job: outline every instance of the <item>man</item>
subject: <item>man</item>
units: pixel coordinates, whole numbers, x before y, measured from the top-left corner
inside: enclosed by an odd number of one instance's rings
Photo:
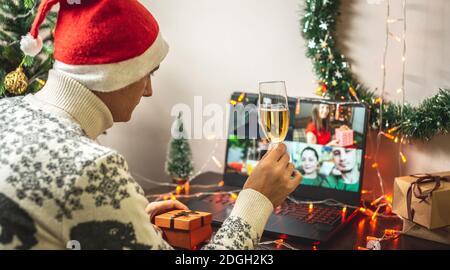
[[[327,179],[326,187],[332,188],[340,190],[350,191],[357,192],[359,189],[359,175],[360,175],[357,164],[356,151],[355,149],[347,149],[339,147],[335,147],[332,152],[335,165],[335,167],[331,175]]]
[[[46,14],[55,3],[60,3],[59,15],[54,37],[55,41],[55,64],[43,89],[35,95],[0,100],[0,249],[63,249],[77,241],[82,249],[168,249],[172,248],[162,239],[161,233],[150,222],[151,217],[174,208],[187,209],[182,203],[176,201],[148,203],[141,188],[130,175],[127,164],[122,156],[114,150],[99,145],[93,140],[116,122],[127,122],[142,97],[150,97],[153,92],[150,75],[158,68],[168,51],[168,47],[161,34],[157,22],[147,10],[136,0],[84,0],[79,4],[69,4],[74,1],[43,0],[30,33],[22,42],[22,48],[26,54],[37,55],[42,44],[37,31]],[[280,145],[265,156],[246,183],[235,204],[234,210],[205,249],[251,249],[258,243],[269,215],[300,183],[302,177],[290,162],[285,145]]]

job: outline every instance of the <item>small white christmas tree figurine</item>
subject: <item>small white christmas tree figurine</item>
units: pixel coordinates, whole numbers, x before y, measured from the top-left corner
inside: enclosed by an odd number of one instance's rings
[[[180,112],[176,120],[176,128],[177,134],[173,134],[173,138],[171,140],[169,144],[169,148],[166,163],[166,173],[173,179],[175,183],[179,184],[183,184],[187,182],[192,174],[193,170],[192,156],[191,149],[184,130],[182,118],[182,113]]]

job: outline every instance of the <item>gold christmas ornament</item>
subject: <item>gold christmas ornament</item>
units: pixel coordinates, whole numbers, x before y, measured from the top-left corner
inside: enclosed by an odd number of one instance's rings
[[[24,93],[27,90],[28,86],[28,79],[25,74],[22,67],[20,65],[15,71],[8,73],[5,77],[4,81],[5,89],[12,94],[16,95],[20,95]]]

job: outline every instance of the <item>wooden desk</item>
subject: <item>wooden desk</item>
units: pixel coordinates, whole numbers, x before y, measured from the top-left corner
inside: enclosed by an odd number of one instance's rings
[[[391,229],[402,230],[402,221],[397,218],[379,218],[375,221],[371,221],[370,218],[360,214],[358,214],[342,231],[338,232],[333,239],[328,242],[317,245],[317,249],[344,250],[349,250],[354,249],[360,246],[364,247],[366,244],[366,237],[369,236],[381,237],[384,233],[384,229]],[[449,250],[450,246],[409,236],[402,235],[394,240],[389,240],[381,242],[381,246],[383,250],[437,250]],[[208,172],[198,176],[197,178],[193,180],[192,185],[199,184],[211,184],[218,183],[222,178],[221,174]],[[312,249],[312,245],[301,239],[290,238],[288,236],[287,243],[296,248],[304,250],[308,250]],[[158,187],[146,191],[146,195],[163,193],[171,191],[171,187]],[[269,235],[265,233],[260,241],[272,241],[278,239],[280,236],[273,235]],[[191,194],[203,191],[216,191],[219,189],[201,189],[191,188],[190,192]],[[273,246],[266,246],[269,248],[276,248],[274,244]],[[216,226],[215,230],[219,229]]]

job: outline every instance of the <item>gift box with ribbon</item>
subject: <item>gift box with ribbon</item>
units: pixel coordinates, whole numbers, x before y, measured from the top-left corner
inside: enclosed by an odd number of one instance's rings
[[[159,227],[163,232],[164,237],[168,243],[175,247],[187,249],[193,249],[210,238],[212,234],[212,226],[211,228],[212,216],[210,213],[186,210],[174,210],[155,217],[155,225]]]
[[[405,176],[396,178],[394,183],[393,198],[393,212],[411,221],[430,229],[442,228],[450,225],[450,172],[442,172],[440,173]]]
[[[343,124],[340,128],[336,128],[335,131],[336,140],[337,140],[339,146],[345,147],[348,146],[352,146],[354,143],[354,131],[349,128],[348,126],[344,125]]]

